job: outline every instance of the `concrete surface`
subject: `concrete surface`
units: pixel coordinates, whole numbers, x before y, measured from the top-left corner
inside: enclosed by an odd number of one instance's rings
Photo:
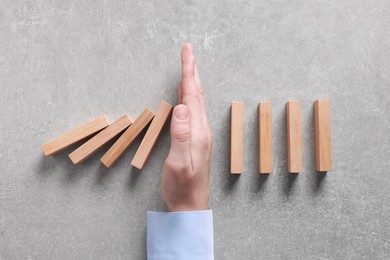
[[[30,1],[2,0],[0,4],[0,108],[1,112],[0,191],[0,259],[146,259],[145,210],[165,210],[159,191],[159,180],[163,161],[169,149],[169,130],[165,130],[146,168],[141,173],[131,169],[130,164],[139,140],[110,172],[98,163],[103,151],[78,167],[73,167],[67,157],[72,148],[54,157],[44,158],[40,148],[41,144],[104,112],[113,120],[125,113],[135,117],[147,106],[155,110],[162,99],[175,104],[177,87],[180,77],[179,49],[185,41],[192,41],[196,49],[198,66],[206,89],[210,120],[214,134],[211,207],[214,213],[216,259],[389,259],[390,251],[390,136],[390,2],[385,0],[276,1],[152,1],[34,0]],[[316,98],[330,98],[332,103],[332,127],[334,171],[325,175],[315,173],[312,103]],[[302,99],[303,125],[304,172],[296,176],[287,175],[284,104],[289,99]],[[256,105],[262,100],[273,101],[274,145],[274,173],[260,178],[257,172]],[[240,177],[229,177],[229,107],[232,100],[245,101],[245,173]]]

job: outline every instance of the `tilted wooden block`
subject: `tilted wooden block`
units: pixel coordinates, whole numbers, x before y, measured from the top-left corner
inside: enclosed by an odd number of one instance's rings
[[[108,168],[112,167],[126,151],[134,141],[150,122],[154,118],[154,113],[150,109],[146,108],[137,118],[133,123],[120,137],[113,145],[104,155],[101,159],[101,162]]]
[[[91,121],[67,133],[66,133],[59,137],[53,140],[48,143],[42,145],[42,149],[45,155],[47,156],[55,154],[88,137],[100,131],[109,125],[108,118],[104,115],[103,115]]]
[[[259,108],[258,112],[259,116],[259,128],[258,126],[259,131],[258,135],[259,139],[259,173],[264,174],[272,172],[272,107],[271,102],[259,102]]]
[[[295,100],[293,101],[288,101],[286,105],[287,130],[287,135],[288,157],[288,172],[293,173],[297,173],[302,172],[303,168],[302,163],[302,145],[301,114],[301,102]]]
[[[143,169],[143,168],[151,153],[161,132],[169,117],[172,111],[173,106],[165,102],[161,102],[161,103],[152,122],[147,131],[133,159],[131,165],[139,169]]]
[[[119,119],[103,130],[89,140],[74,151],[68,155],[69,157],[74,164],[78,164],[82,162],[91,156],[108,142],[116,136],[122,132],[132,124],[132,119],[127,115],[120,117]]]
[[[244,115],[244,102],[237,102],[233,101],[231,105],[231,162],[230,169],[231,174],[243,174],[243,131],[244,127],[243,123]]]
[[[331,134],[330,111],[330,100],[316,100],[314,103],[314,110],[315,132],[316,158],[316,170],[323,172],[332,171],[332,157]]]

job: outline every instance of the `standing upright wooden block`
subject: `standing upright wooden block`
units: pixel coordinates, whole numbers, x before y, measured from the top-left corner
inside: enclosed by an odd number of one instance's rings
[[[244,102],[232,102],[231,109],[231,166],[231,174],[243,174],[243,129],[244,107]]]
[[[101,162],[108,168],[112,167],[119,159],[125,152],[139,135],[142,131],[150,122],[154,118],[154,113],[150,109],[146,108],[138,117],[134,122],[120,137],[113,145],[104,155],[101,159]]]
[[[331,136],[330,111],[330,100],[316,100],[314,103],[314,110],[315,132],[316,158],[316,170],[323,172],[332,171],[332,159]]]
[[[116,121],[89,140],[74,151],[68,155],[69,157],[74,164],[78,164],[82,162],[91,156],[105,144],[111,140],[123,131],[132,124],[132,119],[128,115],[124,115]]]
[[[156,114],[138,149],[131,163],[135,167],[142,170],[144,166],[151,153],[152,150],[155,145],[158,138],[172,111],[172,105],[165,102],[161,102]]]
[[[301,123],[301,102],[294,100],[292,101],[288,101],[286,105],[287,130],[287,135],[288,157],[288,171],[291,173],[298,173],[303,171],[302,163],[302,139],[301,134],[302,136]]]
[[[42,149],[45,155],[47,156],[55,154],[84,139],[100,131],[109,125],[108,118],[104,115],[103,115],[91,121],[67,133],[66,133],[59,137],[53,140],[48,143],[42,145]]]
[[[259,173],[263,174],[272,173],[272,107],[271,102],[260,102],[258,111],[259,117],[259,128],[258,126],[259,131],[258,135],[259,139]]]

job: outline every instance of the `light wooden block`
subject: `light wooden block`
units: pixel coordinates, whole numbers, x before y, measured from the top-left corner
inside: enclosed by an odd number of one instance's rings
[[[161,103],[152,122],[145,135],[131,163],[135,167],[142,170],[149,157],[163,128],[167,121],[172,111],[173,106],[165,102],[161,102]]]
[[[263,174],[267,174],[272,172],[272,107],[271,102],[259,102],[259,108],[258,112],[259,116],[259,128],[258,126],[259,131],[258,135],[259,139],[259,173]]]
[[[67,133],[66,133],[59,137],[41,146],[43,151],[46,156],[53,155],[90,136],[96,133],[109,126],[109,122],[108,118],[104,115],[103,115],[91,121]]]
[[[231,109],[231,166],[231,174],[243,174],[243,131],[244,127],[243,123],[244,115],[244,102],[232,102]]]
[[[74,164],[78,164],[89,158],[91,156],[108,142],[118,135],[122,132],[132,124],[132,119],[127,115],[120,117],[119,119],[103,130],[89,140],[74,151],[68,155],[69,157]]]
[[[330,100],[316,100],[314,103],[314,110],[315,132],[316,158],[316,170],[323,172],[332,171],[332,155],[331,134],[330,111]]]
[[[287,137],[288,159],[288,172],[293,173],[298,173],[303,171],[302,160],[302,144],[301,109],[301,102],[294,100],[292,101],[288,101],[286,105],[287,130]]]
[[[107,168],[111,168],[127,150],[139,135],[147,126],[154,117],[154,113],[150,109],[146,108],[137,118],[133,123],[120,137],[113,145],[104,155],[101,159],[101,161]]]

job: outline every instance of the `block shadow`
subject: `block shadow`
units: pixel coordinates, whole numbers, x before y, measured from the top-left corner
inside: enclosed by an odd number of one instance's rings
[[[142,172],[142,170],[136,168],[132,166],[131,166],[128,183],[128,187],[131,189],[133,189],[136,185]]]
[[[254,180],[250,183],[252,184],[251,189],[251,193],[263,194],[270,175],[269,173],[265,174],[262,174],[258,173],[260,169],[259,168],[259,155],[260,157],[259,150],[260,146],[259,139],[259,107],[257,103],[257,107],[252,112],[252,116],[251,116],[254,121],[255,127],[253,127],[254,131],[250,132],[250,137],[248,137],[252,140],[255,140],[254,150],[255,152],[250,153],[251,159],[250,161],[255,165],[256,165],[255,169],[257,169],[257,171],[254,175],[256,176],[253,176]]]
[[[281,126],[276,129],[281,129],[274,134],[280,137],[280,142],[283,147],[277,154],[281,154],[280,166],[277,172],[277,174],[281,188],[283,197],[289,198],[294,191],[295,187],[295,183],[300,173],[288,173],[288,160],[287,155],[288,157],[287,146],[287,133],[286,128],[287,130],[286,116],[285,107],[280,111],[278,111],[276,118],[276,125]]]
[[[263,194],[265,190],[266,185],[268,181],[270,174],[255,174],[256,176],[254,181],[252,182],[251,193]]]
[[[308,168],[307,175],[308,183],[307,183],[310,187],[310,191],[312,195],[318,195],[322,193],[324,184],[327,174],[327,172],[322,172],[316,171],[316,149],[315,145],[314,122],[314,104],[313,108],[309,114],[305,121],[307,124],[305,131],[308,137],[309,141],[305,148],[309,150],[308,155],[308,162],[312,162],[306,167]]]
[[[227,194],[232,193],[237,189],[237,185],[239,181],[241,174],[230,174],[230,156],[231,138],[230,140],[231,132],[231,110],[230,105],[225,111],[220,125],[220,129],[227,129],[226,135],[218,136],[221,140],[228,140],[228,142],[219,141],[223,145],[220,147],[223,155],[224,156],[216,159],[222,159],[222,169],[220,173],[222,176],[220,176],[221,184],[223,188],[223,192]],[[223,153],[223,151],[228,151],[227,153]]]
[[[69,182],[74,182],[78,178],[76,173],[75,175],[76,167],[72,163],[67,155],[77,148],[77,145],[74,145],[56,154],[50,156],[46,156],[42,153],[36,167],[36,173],[41,177],[48,178],[54,176],[52,175],[57,169],[62,168],[63,175],[65,179]]]
[[[47,156],[41,155],[36,168],[36,171],[39,176],[48,178],[56,171],[61,168],[61,184],[68,185],[74,183],[80,180],[90,174],[96,171],[96,185],[103,185],[110,175],[110,169],[107,169],[104,165],[100,163],[100,159],[103,155],[114,143],[118,139],[120,135],[119,135],[106,144],[91,156],[82,162],[78,165],[74,165],[70,159],[68,155],[82,145],[82,143],[87,141],[87,140],[79,142],[64,150],[56,154],[51,156]],[[96,164],[98,165],[96,169]]]

